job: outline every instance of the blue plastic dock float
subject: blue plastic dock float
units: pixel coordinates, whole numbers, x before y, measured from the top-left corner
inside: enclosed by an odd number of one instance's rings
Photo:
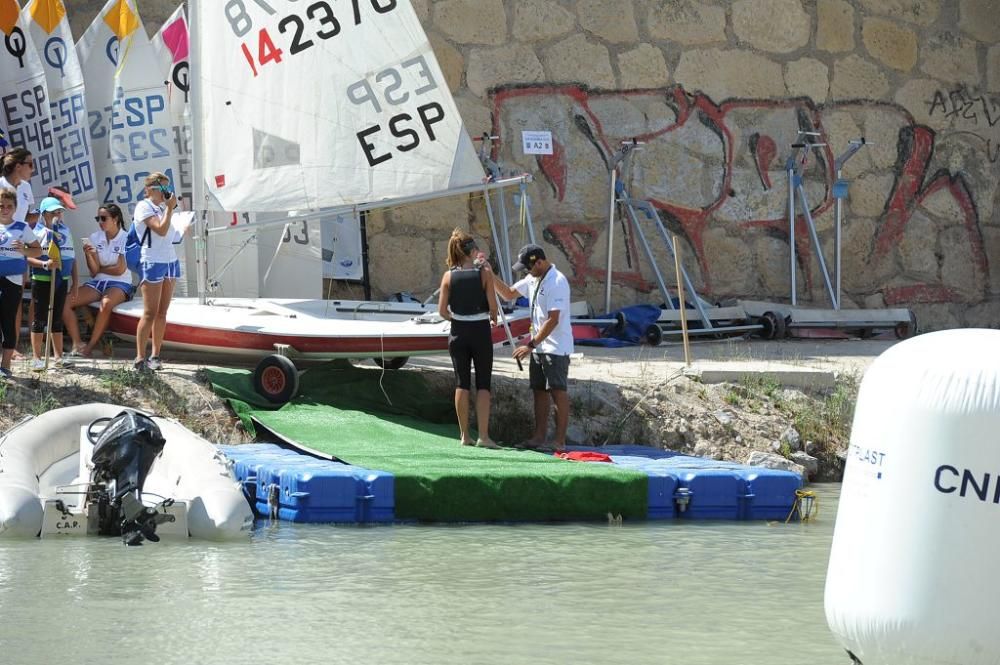
[[[220,450],[234,462],[234,474],[242,482],[248,498],[259,514],[293,522],[330,523],[382,523],[394,521],[394,476],[389,473],[321,459],[273,444],[247,444],[236,446],[220,446]],[[644,472],[648,478],[648,520],[781,520],[787,517],[796,499],[795,492],[802,487],[802,478],[795,473],[689,456],[645,446],[620,445],[599,447],[569,447],[570,450],[598,452],[609,454],[616,465]]]
[[[234,462],[234,472],[259,515],[276,517],[281,520],[304,523],[382,523],[394,521],[394,476],[388,472],[371,470],[334,461],[323,460],[272,444],[246,444],[235,446],[220,446],[220,450]]]
[[[613,445],[601,447],[569,447],[570,450],[601,452],[609,455],[615,464],[644,472],[650,477],[648,519],[776,520],[786,518],[795,502],[795,492],[802,487],[802,478],[796,473],[684,455],[650,447],[634,445]]]

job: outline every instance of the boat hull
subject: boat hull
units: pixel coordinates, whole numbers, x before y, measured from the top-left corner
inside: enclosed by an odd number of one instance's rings
[[[369,303],[342,301],[219,299],[201,305],[194,298],[177,298],[170,304],[164,346],[169,349],[254,358],[262,358],[283,347],[292,351],[291,355],[314,359],[361,358],[387,358],[447,354],[450,323],[441,320],[421,306],[404,303]],[[109,330],[122,339],[134,340],[142,309],[141,300],[120,305],[113,313],[109,325]],[[529,323],[525,309],[508,316],[512,335],[518,337],[528,333]],[[501,325],[492,330],[494,344],[506,342],[506,332]]]

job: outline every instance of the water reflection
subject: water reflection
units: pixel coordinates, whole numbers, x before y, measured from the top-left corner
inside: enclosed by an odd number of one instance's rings
[[[250,543],[167,543],[126,549],[115,539],[0,542],[0,661],[7,665],[59,662],[218,664],[253,658],[326,663],[611,663],[822,665],[846,662],[827,630],[822,607],[822,592],[838,487],[820,487],[821,521],[811,525],[752,523],[581,525],[329,527],[281,524],[256,530]],[[70,645],[53,638],[54,626],[72,626]]]

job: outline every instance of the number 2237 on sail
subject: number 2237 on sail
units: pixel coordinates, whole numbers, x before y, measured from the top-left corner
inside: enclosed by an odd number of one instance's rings
[[[317,40],[327,40],[342,34],[343,28],[342,19],[353,20],[353,26],[361,25],[364,5],[369,5],[377,14],[387,14],[397,8],[397,0],[350,0],[352,12],[349,16],[338,16],[328,1],[317,1],[298,11],[280,18],[277,25],[278,32],[290,39],[288,46],[289,55],[295,55],[314,46]],[[267,27],[258,29],[256,51],[256,57],[247,42],[241,42],[240,48],[254,76],[259,76],[259,69],[271,63],[281,63],[286,50],[277,46]],[[277,13],[267,0],[228,0],[224,7],[225,16],[234,34],[241,39],[254,29],[254,21],[246,5],[256,6],[271,16]]]

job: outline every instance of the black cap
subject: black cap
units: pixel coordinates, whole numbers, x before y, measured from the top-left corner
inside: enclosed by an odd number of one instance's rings
[[[512,266],[512,271],[530,270],[537,260],[546,258],[544,250],[540,246],[533,244],[528,244],[521,248],[518,254],[518,262]]]

